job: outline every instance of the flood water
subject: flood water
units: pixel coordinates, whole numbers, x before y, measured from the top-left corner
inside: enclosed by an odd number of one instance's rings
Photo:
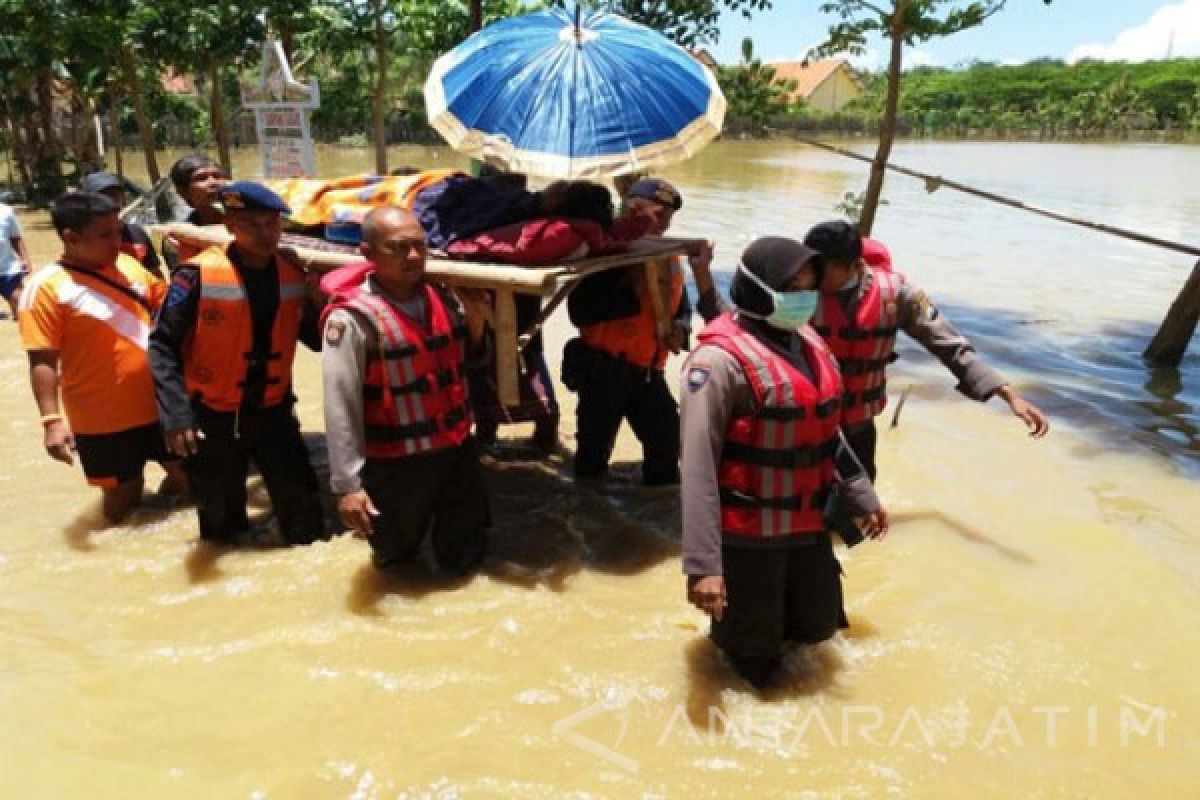
[[[784,687],[758,696],[730,677],[704,638],[706,620],[683,600],[676,497],[640,489],[631,463],[605,492],[574,490],[562,459],[493,464],[494,552],[481,575],[449,586],[425,569],[384,581],[368,567],[368,545],[350,535],[298,550],[216,553],[198,544],[194,513],[141,512],[130,525],[105,529],[83,475],[45,457],[15,325],[0,324],[0,509],[0,794],[6,797],[339,798],[576,797],[1194,797],[1200,782],[1200,491],[1200,350],[1176,370],[1147,370],[1139,356],[1192,266],[1192,259],[1041,219],[892,174],[876,230],[905,271],[1008,377],[1053,417],[1050,438],[1031,442],[1001,404],[977,405],[956,394],[953,377],[909,341],[893,373],[893,393],[912,387],[897,427],[880,431],[880,491],[895,521],[888,539],[842,552],[851,628],[833,642],[792,654]],[[1088,218],[1194,244],[1200,239],[1200,149],[1183,145],[911,142],[895,148],[898,163]],[[763,234],[799,235],[865,182],[864,164],[787,142],[718,142],[687,164],[664,171],[686,196],[673,233],[712,237],[725,280],[745,243]],[[296,369],[300,416],[318,461],[323,458],[319,360],[303,350]],[[57,244],[44,214],[21,216],[36,260],[53,258]],[[323,149],[318,169],[330,176],[369,169],[364,151]],[[391,164],[461,165],[447,150],[397,148]],[[556,316],[548,345],[553,363],[570,327]],[[618,456],[632,463],[639,450],[625,431]],[[255,155],[238,153],[240,175],[254,175]],[[562,425],[564,451],[574,448],[570,412]],[[141,160],[125,155],[135,178]]]

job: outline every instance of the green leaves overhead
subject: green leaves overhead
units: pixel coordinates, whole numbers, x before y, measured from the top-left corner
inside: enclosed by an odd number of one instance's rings
[[[774,0],[598,0],[590,5],[608,10],[660,31],[684,48],[717,42],[719,36],[718,22],[723,11],[740,14],[749,19],[753,12],[772,8]],[[558,6],[574,5],[565,0],[555,0]]]

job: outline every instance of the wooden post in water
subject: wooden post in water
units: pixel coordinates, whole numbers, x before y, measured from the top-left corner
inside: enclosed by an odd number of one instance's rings
[[[1152,365],[1160,367],[1179,367],[1200,320],[1200,261],[1198,261],[1176,299],[1169,310],[1154,338],[1143,354],[1144,359]]]

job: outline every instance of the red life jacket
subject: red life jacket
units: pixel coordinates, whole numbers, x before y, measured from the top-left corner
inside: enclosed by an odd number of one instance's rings
[[[848,315],[837,293],[823,293],[811,326],[823,337],[839,364],[845,385],[843,423],[850,424],[870,419],[881,413],[886,405],[886,368],[893,360],[898,321],[897,295],[905,278],[897,273],[884,272],[868,267],[863,270],[862,280],[868,284],[852,318]]]
[[[753,391],[757,409],[752,415],[732,417],[726,428],[721,462],[718,467],[722,531],[727,535],[757,539],[820,533],[826,531],[824,512],[833,482],[841,412],[842,383],[834,359],[816,333],[806,326],[798,331],[805,344],[804,356],[814,376],[811,380],[783,355],[743,328],[727,313],[714,320],[699,335],[700,342],[718,346],[738,360]]]
[[[862,237],[862,258],[867,265],[881,271],[890,272],[894,271],[890,251],[881,241],[866,237]]]
[[[398,458],[459,446],[469,435],[473,422],[465,379],[462,372],[467,331],[463,317],[432,285],[424,284],[428,321],[427,330],[378,294],[362,290],[362,284],[335,296],[328,309],[346,308],[374,325],[378,347],[368,354],[362,390],[366,457],[371,458]]]
[[[356,294],[370,273],[374,271],[374,265],[368,261],[360,261],[347,264],[323,274],[319,280],[319,288],[321,292],[329,302],[323,306],[319,322],[322,330],[329,314],[332,310],[332,300],[337,299],[345,300]]]

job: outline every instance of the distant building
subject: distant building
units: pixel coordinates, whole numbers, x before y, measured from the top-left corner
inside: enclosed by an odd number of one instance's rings
[[[159,74],[159,81],[163,90],[171,94],[199,96],[194,75],[187,73],[177,73],[172,67],[167,67]]]
[[[847,62],[841,58],[809,62],[779,62],[765,65],[774,69],[778,80],[793,80],[797,87],[792,94],[792,101],[803,100],[809,108],[829,113],[836,112],[863,93],[863,87]]]

